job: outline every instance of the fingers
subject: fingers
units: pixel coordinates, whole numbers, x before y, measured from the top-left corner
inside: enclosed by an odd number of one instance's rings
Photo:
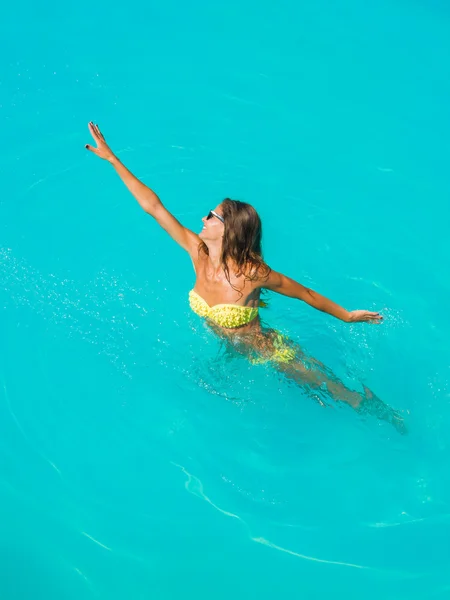
[[[94,124],[91,122],[89,122],[88,125],[89,130],[91,134],[95,141],[96,139],[97,141],[98,137],[97,132],[96,132]]]
[[[371,323],[379,324],[383,321],[383,317],[377,313],[368,313],[370,314],[366,316],[365,320]]]
[[[372,312],[368,312],[367,314],[367,318],[370,319],[377,321],[379,321],[383,320],[383,317],[378,313]]]
[[[369,322],[378,323],[382,321],[383,317],[378,313],[376,313],[367,311],[362,315],[362,319]]]
[[[99,155],[99,153],[98,149],[86,143],[85,148],[91,152],[92,152],[97,155]]]
[[[98,124],[95,125],[95,126],[97,133],[99,137],[102,141],[105,141],[105,139],[98,126]]]
[[[362,310],[360,311],[353,311],[351,321],[356,322],[367,322],[372,323],[379,324],[383,321],[383,317],[377,312],[367,311]]]
[[[88,125],[89,130],[94,139],[98,142],[101,141],[105,141],[105,139],[98,126],[99,125],[92,123],[94,122],[89,122]]]
[[[99,125],[92,122],[89,123],[89,128],[92,134],[95,138],[97,140],[105,141],[103,135],[100,130],[98,126]]]

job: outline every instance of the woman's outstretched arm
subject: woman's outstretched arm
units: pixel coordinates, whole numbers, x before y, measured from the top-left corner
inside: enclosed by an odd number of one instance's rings
[[[112,164],[119,176],[145,212],[152,216],[165,231],[182,247],[190,253],[195,253],[200,242],[198,235],[185,227],[166,209],[157,195],[147,186],[131,173],[112,151],[107,144],[104,137],[97,126],[90,122],[88,126],[91,134],[97,146],[86,145],[86,149]]]
[[[275,271],[271,271],[267,279],[262,286],[263,287],[289,297],[295,298],[303,301],[316,309],[329,314],[347,323],[356,322],[371,322],[380,323],[383,317],[379,313],[363,310],[348,311],[334,302],[288,277]]]

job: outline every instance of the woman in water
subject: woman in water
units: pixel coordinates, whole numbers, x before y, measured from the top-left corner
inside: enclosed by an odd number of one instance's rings
[[[403,420],[397,411],[393,411],[364,386],[364,395],[346,387],[318,361],[308,358],[286,338],[274,330],[262,327],[259,316],[260,295],[263,288],[305,302],[314,308],[329,314],[347,323],[365,322],[380,323],[382,319],[379,313],[363,310],[348,311],[323,296],[280,273],[272,271],[263,260],[261,246],[262,231],[260,219],[255,209],[247,203],[226,199],[202,218],[203,226],[201,232],[197,234],[183,226],[165,207],[155,193],[132,174],[111,151],[98,127],[91,122],[88,127],[97,146],[86,145],[87,149],[99,157],[111,163],[124,183],[143,209],[191,256],[196,276],[195,287],[189,294],[190,306],[195,313],[207,319],[208,323],[235,351],[246,356],[254,364],[270,363],[279,371],[303,387],[318,400],[326,392],[335,400],[347,403],[360,412],[369,412],[392,423],[399,430],[404,431]]]

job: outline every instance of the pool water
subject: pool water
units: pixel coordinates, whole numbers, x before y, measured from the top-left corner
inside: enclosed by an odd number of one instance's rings
[[[0,71],[1,172],[0,239],[0,591],[1,599],[288,598],[444,599],[449,597],[450,524],[449,279],[450,9],[441,1],[315,2],[233,0],[217,5],[206,1],[114,4],[82,2],[8,5],[2,8]],[[324,409],[270,368],[230,357],[188,305],[187,295],[195,279],[189,259],[137,205],[109,166],[84,150],[89,119],[99,123],[109,143],[131,170],[154,188],[183,224],[199,232],[203,216],[226,196],[252,202],[263,219],[265,258],[270,265],[347,307],[382,311],[383,326],[346,325],[290,299],[271,294],[264,321],[285,333],[355,390],[367,385],[405,417],[410,433],[402,437],[389,425],[334,404]]]

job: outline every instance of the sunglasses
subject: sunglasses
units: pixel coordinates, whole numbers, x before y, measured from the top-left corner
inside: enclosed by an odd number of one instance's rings
[[[224,222],[224,218],[213,210],[210,210],[206,218],[206,220],[208,220],[212,218],[213,216],[220,220],[223,224]]]

